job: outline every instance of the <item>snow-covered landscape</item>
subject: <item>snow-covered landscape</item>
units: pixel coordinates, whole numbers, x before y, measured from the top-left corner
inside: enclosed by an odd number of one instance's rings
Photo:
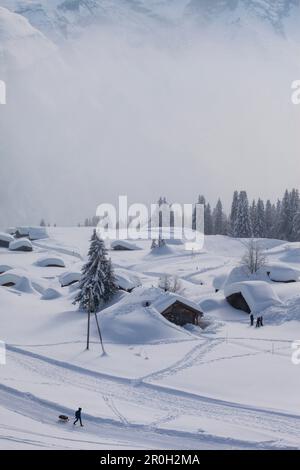
[[[95,320],[91,321],[91,348],[86,350],[87,315],[72,304],[79,285],[75,282],[68,287],[62,287],[61,280],[69,273],[79,272],[88,250],[92,228],[68,228],[48,228],[49,238],[32,242],[33,252],[13,252],[1,247],[0,260],[3,280],[15,283],[9,287],[0,287],[1,318],[1,338],[7,346],[6,365],[1,365],[0,408],[0,444],[2,449],[124,449],[128,448],[237,449],[291,449],[299,447],[299,374],[297,366],[292,363],[292,343],[299,338],[300,285],[298,281],[291,283],[260,281],[271,287],[278,300],[260,311],[264,316],[264,328],[250,327],[248,314],[232,307],[225,300],[223,286],[230,281],[230,273],[238,268],[245,248],[243,240],[220,236],[207,236],[202,251],[193,254],[185,251],[183,244],[171,244],[166,254],[152,254],[149,241],[135,241],[140,250],[122,251],[108,250],[115,269],[139,279],[141,285],[129,293],[120,289],[107,307],[98,314],[107,355],[102,355]],[[180,327],[166,320],[159,312],[157,301],[168,294],[157,287],[160,276],[166,273],[179,276],[181,281],[180,295],[199,306],[207,323],[204,329],[191,325]],[[277,274],[300,269],[299,244],[273,240],[263,240],[269,264],[276,266]],[[71,423],[60,423],[57,416],[62,413],[72,417],[77,406],[83,407],[84,428],[74,428]],[[63,261],[65,266],[46,266],[45,259]],[[221,289],[216,292],[216,281]]]

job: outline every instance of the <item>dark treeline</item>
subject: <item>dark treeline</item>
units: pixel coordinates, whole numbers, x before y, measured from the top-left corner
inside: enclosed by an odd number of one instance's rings
[[[269,200],[264,201],[260,198],[251,202],[250,203],[246,191],[234,192],[230,211],[229,215],[225,213],[220,197],[213,208],[203,195],[198,196],[197,203],[204,205],[204,231],[206,235],[227,235],[232,237],[245,238],[255,237],[256,238],[269,238],[280,239],[290,241],[300,241],[300,201],[299,192],[296,188],[290,191],[286,190],[282,198],[275,203]],[[96,216],[84,221],[84,226],[96,226],[99,220]],[[160,197],[157,205],[168,204],[166,197]]]
[[[254,200],[250,203],[246,191],[234,192],[229,216],[225,213],[220,198],[213,210],[210,204],[206,200],[204,196],[199,196],[197,203],[204,204],[204,218],[205,234],[209,235],[214,234],[228,235],[233,237],[248,238],[252,237],[259,238],[271,238],[292,241],[300,241],[300,201],[298,189],[293,189],[290,191],[286,190],[282,199],[278,199],[275,204],[268,200],[264,202],[261,198]]]

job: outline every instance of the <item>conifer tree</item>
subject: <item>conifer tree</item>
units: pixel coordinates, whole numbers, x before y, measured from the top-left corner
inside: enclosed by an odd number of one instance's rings
[[[117,290],[117,288],[112,267],[111,262],[107,255],[107,251],[105,247],[104,241],[97,236],[96,230],[94,230],[91,240],[88,256],[88,262],[83,266],[82,275],[79,286],[79,292],[74,301],[74,303],[79,303],[80,309],[87,311],[92,303],[96,312],[110,299]]]
[[[247,195],[246,191],[241,191],[239,194],[238,209],[237,214],[234,231],[236,236],[240,238],[250,238],[252,235],[252,229],[249,210],[249,204]]]

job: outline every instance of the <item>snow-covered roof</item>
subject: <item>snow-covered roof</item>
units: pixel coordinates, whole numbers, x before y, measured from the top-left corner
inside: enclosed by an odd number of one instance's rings
[[[122,289],[128,291],[129,291],[137,287],[141,286],[141,282],[139,278],[136,274],[134,274],[128,270],[121,268],[114,268],[114,273],[117,285]]]
[[[111,242],[111,247],[112,249],[116,249],[117,247],[121,247],[126,250],[132,250],[132,251],[136,250],[140,250],[140,248],[136,245],[133,243],[126,240],[116,240]]]
[[[65,263],[63,259],[58,257],[45,257],[43,258],[42,258],[37,261],[37,265],[42,267],[55,266],[64,268],[65,267]]]
[[[60,283],[62,287],[68,286],[80,280],[82,275],[80,271],[68,271],[70,272],[63,273],[59,278]]]
[[[48,234],[46,228],[44,227],[29,227],[29,236],[30,240],[38,240],[48,238]]]
[[[31,241],[48,238],[48,234],[46,228],[44,227],[21,226],[20,226],[15,229],[15,233],[17,231],[20,236],[29,237]]]
[[[0,286],[3,286],[7,284],[14,284],[16,289],[23,292],[33,292],[33,287],[32,287],[30,279],[27,277],[26,272],[20,269],[15,269],[8,271],[0,275]]]
[[[281,282],[298,281],[299,279],[300,274],[300,270],[287,266],[280,264],[275,264],[266,268],[265,267],[266,271],[270,272],[269,276],[272,281]]]
[[[5,264],[1,264],[3,265],[0,265],[0,273],[4,273],[12,269],[14,269],[10,266]]]
[[[225,297],[228,297],[234,294],[241,293],[248,305],[252,313],[259,312],[269,307],[274,305],[278,305],[282,304],[279,298],[275,292],[271,284],[264,281],[255,281],[251,281],[237,282],[226,286],[224,290]]]
[[[13,241],[9,244],[9,249],[13,251],[16,250],[23,248],[31,249],[32,251],[32,244],[29,240],[25,238],[21,238]]]
[[[0,233],[0,240],[5,242],[9,243],[14,240],[14,237],[11,235],[7,233],[1,232]]]
[[[17,231],[20,235],[27,236],[29,235],[29,227],[27,227],[21,226],[23,227],[17,227],[16,229],[16,233]]]
[[[157,298],[151,305],[160,313],[162,313],[169,307],[177,302],[179,302],[196,311],[200,314],[204,313],[201,310],[200,306],[194,302],[180,295],[174,293],[166,292],[162,292]]]

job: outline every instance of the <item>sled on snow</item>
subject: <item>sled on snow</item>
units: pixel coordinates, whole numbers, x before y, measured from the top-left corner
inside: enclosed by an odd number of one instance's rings
[[[59,420],[63,422],[67,422],[69,421],[69,417],[65,415],[59,415]]]

